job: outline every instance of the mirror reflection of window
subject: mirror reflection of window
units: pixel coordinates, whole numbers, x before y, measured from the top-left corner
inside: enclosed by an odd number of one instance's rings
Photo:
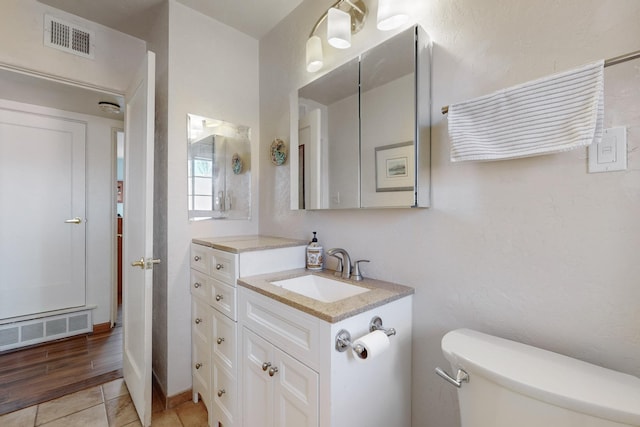
[[[188,164],[189,190],[189,210],[204,211],[209,211],[213,210],[213,193],[214,189],[213,182],[213,158],[215,146],[214,141],[215,137],[211,136],[206,138],[204,141],[200,141],[191,145],[193,154]],[[206,150],[200,150],[204,146]],[[199,151],[205,151],[204,155]],[[207,151],[209,155],[205,155]]]

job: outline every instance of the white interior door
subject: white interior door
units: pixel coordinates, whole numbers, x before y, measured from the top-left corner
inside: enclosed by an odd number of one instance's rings
[[[152,366],[151,351],[152,318],[153,238],[153,174],[155,63],[155,54],[149,51],[126,95],[125,144],[125,186],[123,260],[123,366],[124,378],[142,425],[146,427],[151,424],[151,370]]]
[[[85,162],[86,124],[24,111],[16,111],[0,108],[0,216],[0,319],[85,305]]]

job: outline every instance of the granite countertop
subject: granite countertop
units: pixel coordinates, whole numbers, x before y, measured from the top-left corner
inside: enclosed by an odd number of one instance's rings
[[[239,277],[237,284],[307,313],[330,323],[334,323],[406,296],[414,294],[415,290],[411,287],[373,279],[366,278],[361,281],[346,280],[333,276],[333,271],[327,270],[315,272],[304,269],[298,269],[246,277]],[[282,288],[271,284],[275,281],[289,279],[308,274],[312,274],[326,277],[357,286],[369,288],[370,291],[329,303],[322,302]]]
[[[192,238],[193,243],[233,253],[238,253],[263,250],[300,246],[307,246],[308,242],[300,240],[270,236],[254,235],[247,235],[243,236],[214,237],[210,238]]]

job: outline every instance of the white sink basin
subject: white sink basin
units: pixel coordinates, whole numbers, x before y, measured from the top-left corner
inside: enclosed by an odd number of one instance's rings
[[[324,277],[315,275],[304,275],[295,278],[271,282],[271,284],[319,301],[329,303],[333,302],[369,291],[369,289]]]

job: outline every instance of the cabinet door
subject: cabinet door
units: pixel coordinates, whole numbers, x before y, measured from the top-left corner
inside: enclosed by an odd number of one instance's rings
[[[269,369],[273,364],[273,346],[246,328],[243,328],[242,334],[243,346],[243,358],[242,362],[243,376],[242,399],[243,423],[244,427],[273,427],[273,377],[269,377]],[[272,365],[264,365],[267,369],[263,371],[263,363]]]
[[[274,376],[274,414],[275,418],[274,427],[317,427],[319,422],[318,411],[318,374],[311,369],[285,353],[274,347],[274,366],[278,366],[278,371]]]
[[[212,369],[212,385],[211,392],[214,408],[215,408],[212,415],[214,419],[213,427],[232,427],[236,426],[237,402],[237,379],[228,370],[218,363],[214,362]]]
[[[212,351],[215,358],[215,363],[222,365],[234,375],[236,372],[236,341],[236,336],[237,324],[219,312],[213,310],[212,341]]]

